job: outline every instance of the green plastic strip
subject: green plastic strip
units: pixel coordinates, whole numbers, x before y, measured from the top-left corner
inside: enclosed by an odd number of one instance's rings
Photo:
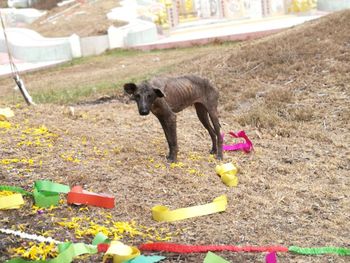
[[[39,181],[35,181],[35,188],[39,191],[43,192],[56,193],[67,193],[70,191],[70,187],[66,185],[56,183],[46,180],[37,180]]]
[[[229,263],[231,262],[227,261],[221,257],[211,252],[208,252],[205,258],[203,263]]]
[[[87,254],[94,254],[98,253],[97,246],[88,245],[83,243],[75,243],[77,244],[72,244],[69,246],[55,258],[49,261],[49,263],[68,263],[72,262],[74,258],[80,255]]]
[[[60,198],[59,194],[55,193],[39,192],[35,187],[33,191],[33,193],[36,207],[37,206],[46,208],[52,206],[57,206],[59,203]]]
[[[104,243],[109,244],[111,242],[109,238],[108,240],[108,237],[102,233],[100,231],[94,238],[92,242],[92,245],[96,245]]]
[[[62,243],[61,243],[57,245],[58,251],[59,254],[66,250],[69,246],[73,244],[72,242],[64,242]]]
[[[23,188],[19,187],[12,186],[0,185],[0,191],[9,191],[13,192],[20,193],[23,195],[33,195],[32,193],[24,190]]]
[[[57,206],[59,203],[60,198],[59,193],[67,193],[70,191],[70,187],[66,185],[56,183],[46,180],[37,180],[39,181],[35,181],[35,183],[33,193],[35,201],[35,203],[37,206],[46,208],[52,206]]]
[[[303,248],[295,246],[291,246],[288,248],[289,252],[298,253],[296,254],[311,255],[330,254],[336,254],[342,256],[350,256],[350,249],[338,247],[329,247],[309,248]]]
[[[167,257],[161,256],[147,256],[141,255],[131,260],[124,262],[127,263],[156,263],[166,258]]]

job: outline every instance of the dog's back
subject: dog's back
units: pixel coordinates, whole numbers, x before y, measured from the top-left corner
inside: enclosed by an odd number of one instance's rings
[[[192,75],[187,75],[174,78],[156,78],[151,81],[151,84],[162,90],[165,95],[164,98],[171,109],[175,113],[180,111],[187,107],[192,105],[196,103],[200,103],[206,105],[217,104],[218,96],[218,91],[210,84],[208,80]]]

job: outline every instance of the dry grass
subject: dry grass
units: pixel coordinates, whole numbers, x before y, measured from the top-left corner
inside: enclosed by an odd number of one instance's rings
[[[299,105],[298,107],[291,110],[290,110],[289,114],[291,115],[291,119],[295,121],[300,122],[311,121],[313,117],[313,109],[311,106],[307,106]]]
[[[255,150],[249,155],[238,152],[225,152],[225,162],[233,161],[240,169],[237,188],[227,188],[213,170],[218,162],[208,155],[210,145],[207,132],[201,126],[193,110],[186,110],[178,115],[179,160],[184,166],[171,168],[165,161],[166,143],[158,121],[152,116],[145,118],[138,116],[135,104],[127,104],[116,99],[100,104],[75,105],[75,116],[68,114],[67,106],[44,104],[30,110],[25,107],[18,108],[12,123],[14,128],[1,133],[1,158],[32,158],[35,163],[31,166],[21,163],[10,166],[1,166],[1,183],[30,188],[36,179],[49,179],[71,185],[80,184],[93,191],[113,193],[116,197],[116,209],[110,210],[113,220],[124,221],[134,220],[138,223],[159,229],[163,227],[168,231],[179,231],[177,235],[173,234],[171,241],[190,244],[281,245],[294,245],[306,247],[325,246],[349,246],[350,198],[349,192],[350,182],[349,91],[349,59],[350,28],[345,26],[350,22],[350,11],[340,12],[258,41],[243,43],[238,46],[218,46],[189,53],[177,53],[169,74],[194,73],[208,77],[220,90],[220,115],[223,132],[244,129],[253,142]],[[27,75],[28,83],[36,82],[32,89],[38,91],[52,82],[52,87],[59,86],[68,78],[74,83],[118,76],[130,77],[152,66],[152,52],[138,57],[123,58],[124,64],[130,66],[126,72],[108,62],[104,72],[102,62],[93,59],[93,65],[80,64]],[[39,215],[32,212],[30,199],[21,210],[1,211],[0,226],[16,228],[22,223],[26,232],[37,233],[51,229],[50,237],[76,241],[74,230],[60,227],[55,223],[63,218],[89,216],[102,225],[106,219],[99,208],[91,208],[87,211],[63,204],[53,211]],[[168,205],[172,209],[210,202],[215,196],[226,194],[229,201],[228,210],[222,213],[171,223],[157,223],[151,219],[150,208],[158,204]],[[23,130],[28,127],[37,127],[43,124],[57,136],[52,142],[53,147],[21,145]],[[314,263],[319,262],[348,262],[348,258],[329,255],[310,257],[279,253],[280,262]],[[264,254],[239,253],[219,253],[230,262],[263,262]],[[1,260],[13,256],[6,248],[13,246],[29,246],[23,240],[1,234]],[[204,254],[181,255],[160,253],[168,258],[163,262],[203,262]],[[145,238],[125,236],[121,241],[135,245],[146,242]],[[68,153],[79,159],[79,163],[68,161],[61,156]],[[165,66],[172,53],[166,53],[160,60]],[[120,90],[115,90],[107,94],[122,98]],[[92,262],[100,262],[101,255],[87,258]],[[90,243],[93,236],[83,235],[82,241]],[[24,140],[34,140],[31,134]],[[102,61],[109,61],[105,55]],[[99,98],[97,93],[91,99]]]
[[[243,112],[238,118],[238,121],[240,125],[245,126],[249,125],[254,127],[261,128],[265,128],[267,129],[276,127],[281,121],[278,115],[272,110],[267,107],[267,106],[257,103],[257,104],[251,107],[247,112]]]

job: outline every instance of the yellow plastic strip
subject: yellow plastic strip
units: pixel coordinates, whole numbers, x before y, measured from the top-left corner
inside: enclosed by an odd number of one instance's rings
[[[217,165],[215,169],[217,174],[221,176],[222,181],[229,187],[236,186],[238,185],[238,178],[236,175],[238,171],[238,168],[234,165],[231,163],[225,163],[227,164]]]
[[[141,254],[138,248],[126,245],[121,242],[117,241],[112,241],[108,249],[103,258],[103,263],[109,258],[113,258],[113,263],[121,263],[137,257]]]
[[[186,208],[181,208],[176,210],[170,211],[168,207],[164,206],[156,206],[152,208],[153,219],[160,222],[167,221],[165,222],[170,222],[200,216],[207,215],[219,212],[225,211],[227,207],[227,199],[226,195],[221,195],[213,200],[213,202],[208,204],[195,206]]]
[[[11,195],[0,197],[0,209],[15,209],[20,208],[20,206],[24,204],[24,200],[23,199],[22,194],[13,194]]]

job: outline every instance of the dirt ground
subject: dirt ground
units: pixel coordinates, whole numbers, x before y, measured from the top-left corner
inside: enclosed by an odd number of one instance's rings
[[[28,25],[27,27],[36,31],[46,37],[63,37],[70,36],[75,33],[81,37],[100,35],[106,34],[109,26],[113,25],[117,27],[127,23],[123,21],[117,21],[108,20],[106,15],[114,8],[119,6],[119,1],[115,0],[97,0],[93,1],[80,1],[72,2],[71,4],[60,7],[56,7],[47,11],[47,14],[37,20],[32,24]]]
[[[209,48],[198,47],[198,52],[172,51],[131,56],[113,64],[107,55],[80,63],[25,75],[33,91],[68,85],[67,79],[71,80],[71,86],[107,80],[115,83],[150,70],[151,74],[177,75],[191,73],[207,77],[220,91],[220,119],[223,132],[245,130],[254,145],[254,151],[248,154],[240,152],[225,152],[224,162],[232,162],[239,167],[239,185],[229,189],[215,173],[215,167],[219,162],[208,154],[210,143],[208,134],[200,124],[192,108],[178,114],[179,164],[170,166],[166,161],[167,146],[160,125],[154,116],[140,117],[133,103],[128,103],[119,85],[107,92],[110,97],[104,101],[95,100],[104,94],[96,94],[80,103],[72,105],[42,104],[32,108],[13,104],[16,115],[10,121],[11,126],[1,127],[0,183],[6,185],[20,186],[30,191],[35,180],[47,179],[72,186],[81,185],[89,191],[112,193],[116,198],[116,208],[109,210],[92,207],[86,209],[61,203],[56,209],[44,209],[43,213],[37,213],[30,198],[25,198],[26,204],[20,209],[0,211],[0,227],[9,228],[49,236],[61,241],[68,240],[90,243],[96,230],[104,230],[110,237],[119,236],[124,243],[136,246],[146,242],[162,240],[186,244],[276,245],[309,247],[330,246],[349,247],[350,243],[350,132],[350,111],[349,107],[350,85],[350,26],[350,11],[342,11],[260,40],[231,45],[224,44]],[[151,218],[151,207],[161,204],[174,209],[208,203],[222,194],[227,194],[228,207],[225,212],[169,223],[157,223]],[[14,248],[28,248],[34,245],[15,236],[0,234],[0,260],[15,257]],[[349,262],[347,257],[327,255],[311,257],[278,252],[279,262]],[[264,253],[216,253],[231,262],[264,262]],[[204,254],[181,255],[169,253],[156,253],[168,257],[162,262],[203,262]],[[79,258],[73,262],[101,262],[102,254]],[[160,72],[156,65],[163,65],[169,70]],[[2,87],[9,86],[9,80],[0,80]],[[4,89],[3,98],[9,94],[10,90]],[[120,227],[133,221],[132,227]],[[227,144],[233,140],[225,137]],[[74,113],[68,106],[74,106]],[[9,106],[2,101],[2,106]]]

